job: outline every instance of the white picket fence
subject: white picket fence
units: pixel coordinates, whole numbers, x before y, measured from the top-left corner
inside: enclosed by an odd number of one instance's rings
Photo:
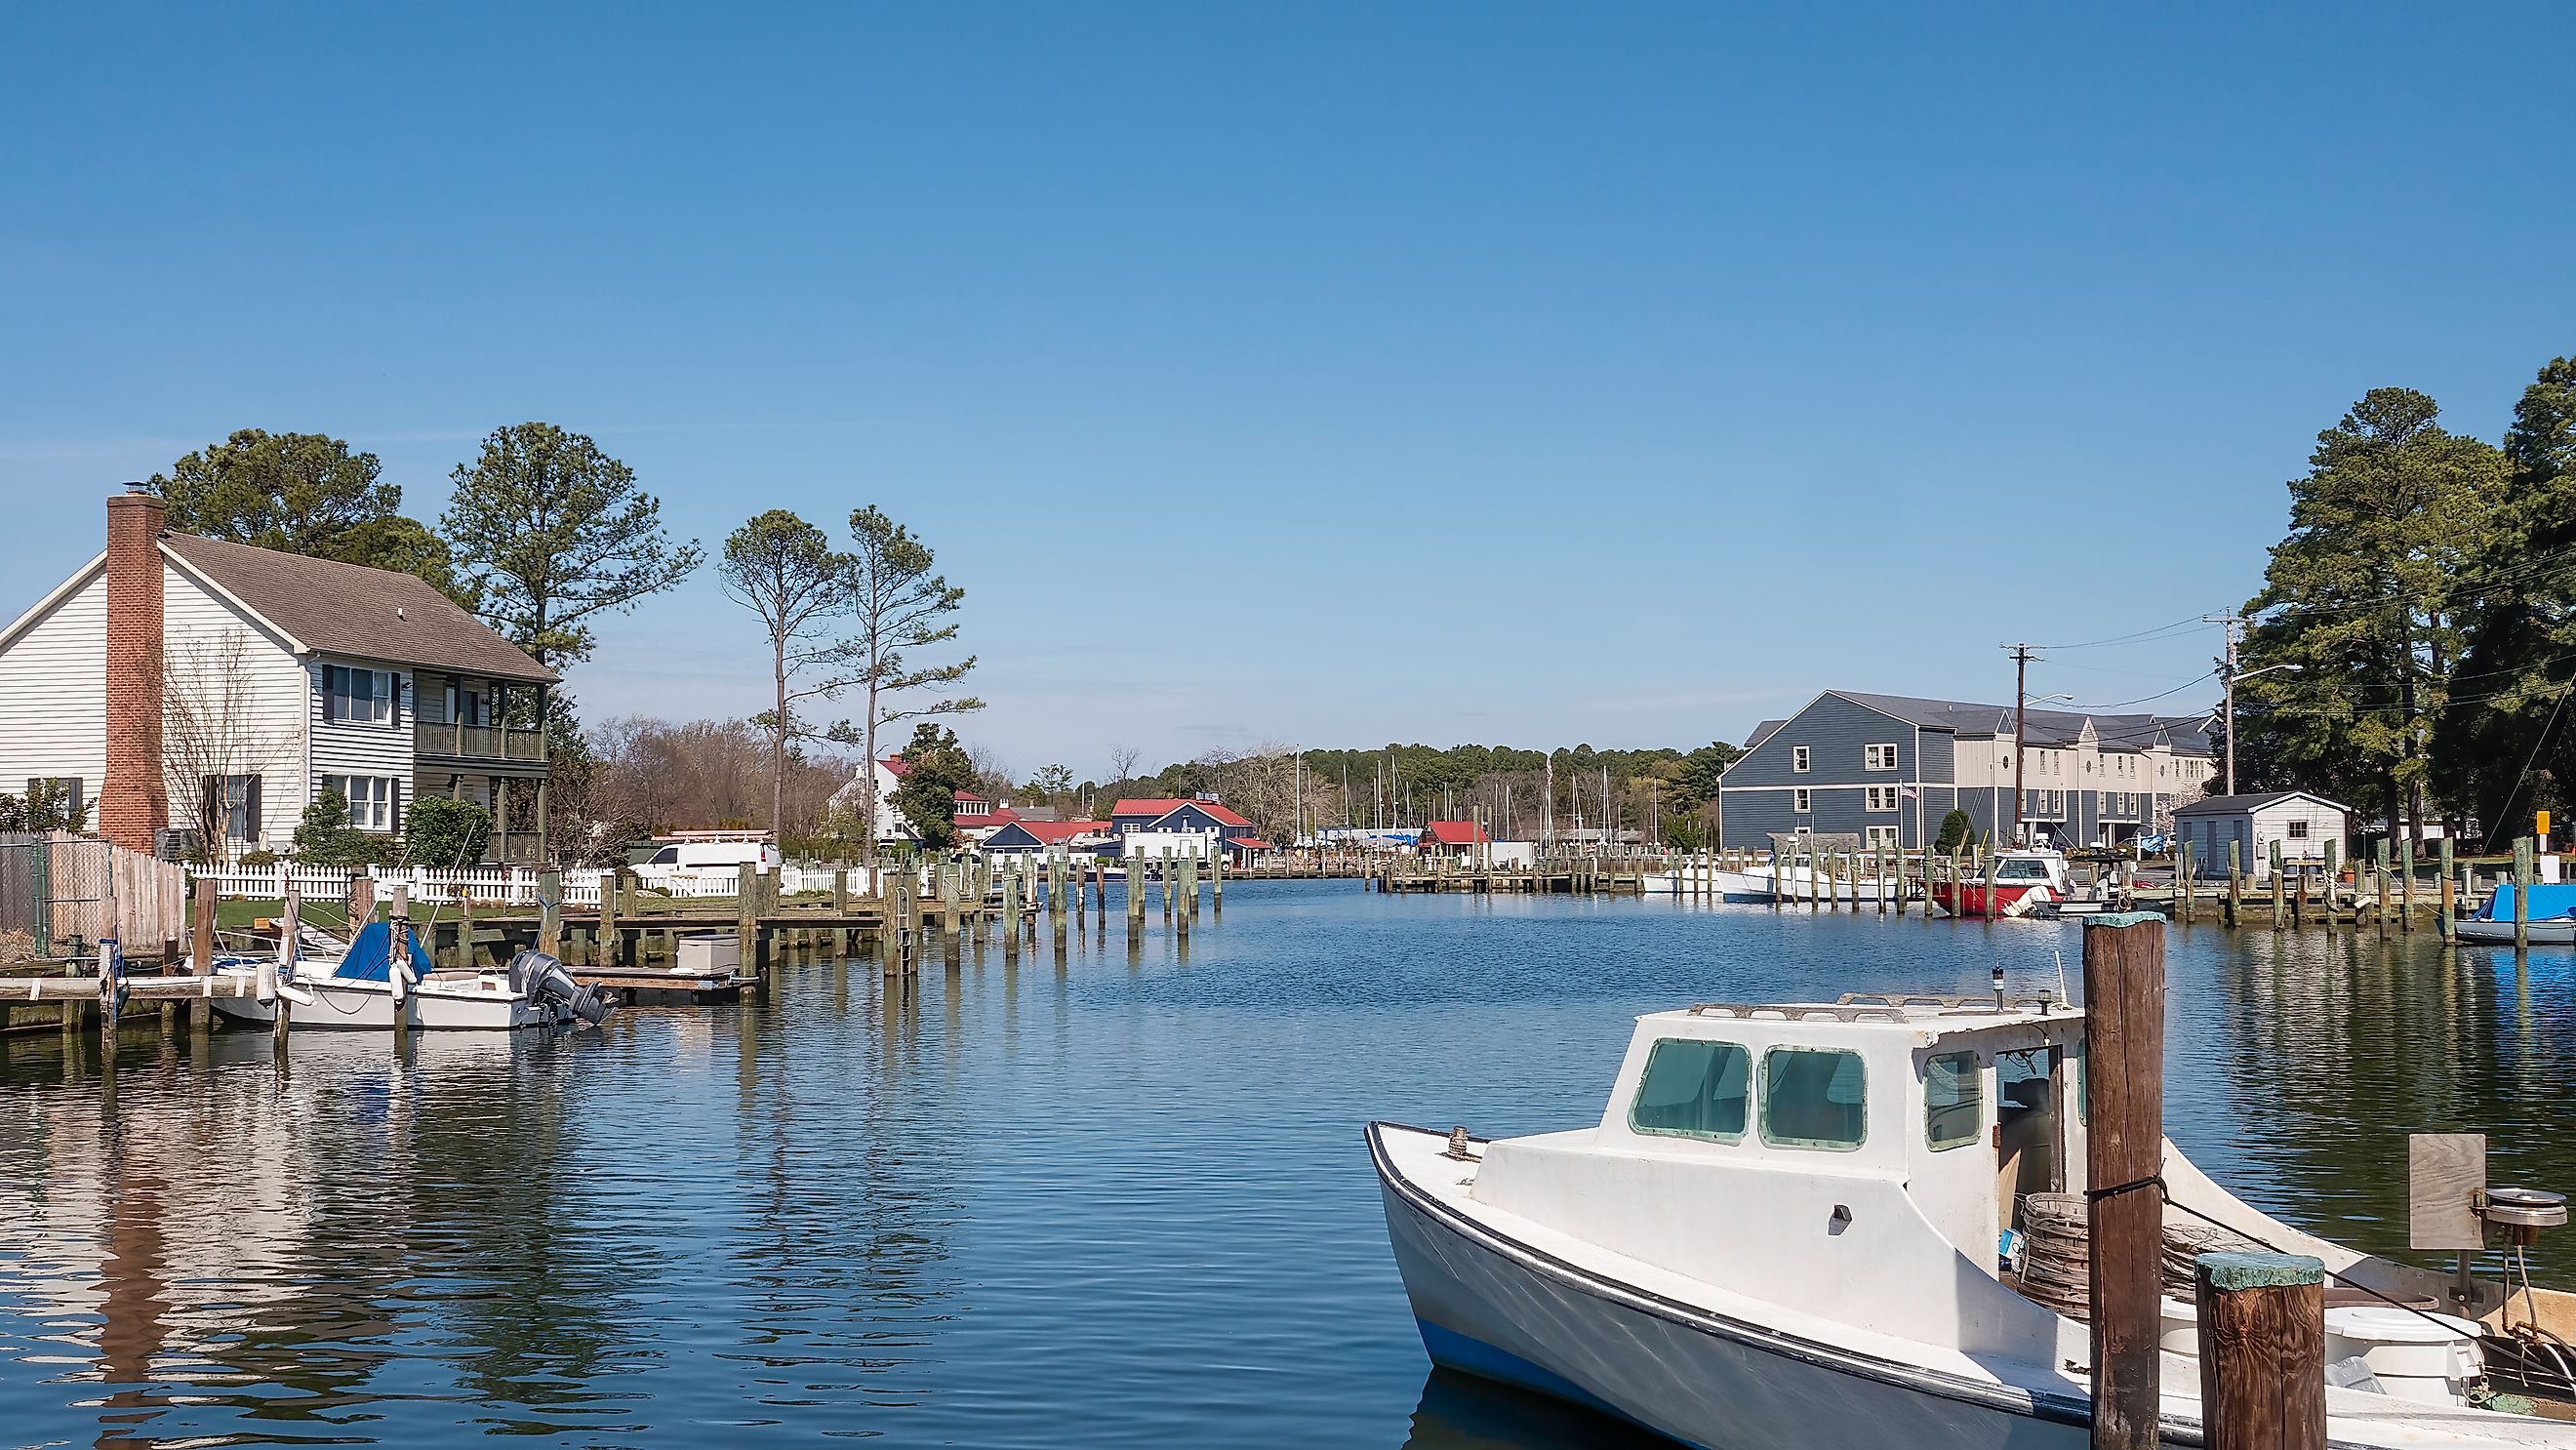
[[[537,906],[540,873],[528,868],[486,868],[443,870],[418,867],[355,868],[283,865],[264,868],[232,868],[198,873],[198,879],[212,881],[220,897],[267,900],[280,898],[290,876],[302,898],[346,901],[353,878],[373,878],[380,901],[395,882],[408,885],[410,900],[426,905],[452,904],[462,899],[477,905]],[[686,898],[732,898],[739,882],[735,872],[698,874],[679,874],[645,882],[646,889]],[[597,907],[601,903],[603,870],[587,869],[562,872],[563,905]],[[781,868],[779,887],[783,894],[831,891],[834,871],[790,865]],[[849,867],[848,882],[852,894],[875,895],[868,871]]]

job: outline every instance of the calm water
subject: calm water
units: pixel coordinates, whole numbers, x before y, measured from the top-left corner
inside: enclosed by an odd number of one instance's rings
[[[303,1036],[280,1074],[263,1035],[217,1035],[206,1050],[130,1028],[108,1074],[89,1035],[0,1038],[0,1442],[34,1444],[461,1444],[511,1434],[571,1445],[756,1445],[855,1436],[904,1445],[1631,1446],[1627,1432],[1427,1368],[1389,1258],[1359,1126],[1373,1116],[1508,1135],[1594,1119],[1635,1012],[1685,1002],[1896,988],[1980,991],[1998,959],[2026,986],[2076,971],[2077,930],[1626,902],[1366,896],[1350,883],[1239,883],[1181,956],[1159,923],[1135,957],[1119,935],[1006,967],[996,951],[889,998],[871,966],[794,968],[781,1000],[738,1008],[626,1010],[600,1032],[513,1043],[425,1039],[399,1064],[382,1040]],[[2200,929],[2172,935],[2172,1132],[2217,1175],[2284,1216],[2381,1250],[2403,1246],[2405,1132],[2474,1126],[2494,1133],[2498,1180],[2576,1189],[2576,1151],[2557,1119],[2572,1076],[2576,962],[2560,954],[2442,956],[2431,944]]]

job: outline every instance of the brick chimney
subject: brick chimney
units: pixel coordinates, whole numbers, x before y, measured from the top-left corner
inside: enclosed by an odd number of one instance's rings
[[[165,507],[159,496],[131,491],[108,499],[105,778],[98,793],[96,830],[117,845],[140,851],[153,850],[155,833],[170,821],[163,764],[162,670],[164,613],[164,572],[158,541],[164,525]]]

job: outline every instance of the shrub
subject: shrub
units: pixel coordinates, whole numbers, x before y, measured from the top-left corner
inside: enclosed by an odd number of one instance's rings
[[[1935,852],[1946,853],[1956,851],[1968,842],[1974,830],[1972,819],[1965,810],[1953,808],[1943,818],[1934,845]]]
[[[348,826],[348,803],[342,792],[325,786],[306,808],[292,838],[296,859],[316,866],[354,866],[371,864],[385,854],[386,841]]]
[[[414,864],[439,869],[451,869],[478,863],[489,840],[493,824],[490,814],[478,805],[442,796],[425,796],[411,802],[405,823],[407,854]]]

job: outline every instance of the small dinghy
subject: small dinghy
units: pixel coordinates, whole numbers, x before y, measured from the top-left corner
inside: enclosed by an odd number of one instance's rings
[[[1437,1364],[1566,1398],[1711,1450],[2084,1446],[2092,1413],[2085,1275],[2084,1013],[2044,1002],[2003,1005],[1996,999],[1847,997],[1833,1004],[1705,1005],[1641,1017],[1599,1122],[1569,1131],[1490,1141],[1377,1122],[1366,1129],[1395,1255],[1426,1349]],[[2168,1142],[2162,1439],[2201,1444],[2195,1311],[2170,1275],[2200,1251],[2253,1247],[2317,1257],[2342,1286],[2327,1296],[2325,1403],[2335,1446],[2576,1446],[2576,1394],[2560,1349],[2576,1331],[2576,1295],[2435,1273],[2358,1253],[2272,1219],[2225,1192]]]
[[[407,950],[395,953],[391,925],[379,921],[365,926],[341,956],[306,958],[282,981],[274,959],[219,958],[214,967],[217,977],[251,975],[258,981],[255,995],[209,997],[217,1012],[243,1023],[270,1025],[281,993],[290,1001],[293,1029],[328,1028],[391,1031],[397,1020],[421,1030],[508,1030],[599,1023],[609,1010],[596,994],[575,982],[556,957],[523,950],[501,969],[435,970],[416,932],[403,930]]]
[[[2528,888],[2530,895],[2525,928],[2526,941],[2533,945],[2576,945],[2576,885],[2537,884]],[[2513,918],[2516,886],[2508,882],[2498,884],[2476,914],[2454,922],[2456,939],[2464,943],[2512,946],[2515,938]]]

